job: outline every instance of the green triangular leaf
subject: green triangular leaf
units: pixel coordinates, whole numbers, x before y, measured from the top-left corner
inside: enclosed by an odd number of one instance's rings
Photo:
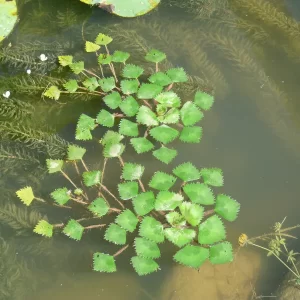
[[[95,127],[95,120],[92,118],[84,114],[81,114],[77,124],[77,129],[82,130],[80,131],[93,130]]]
[[[63,85],[66,90],[71,93],[72,93],[76,92],[79,86],[78,85],[77,81],[75,80],[70,80],[64,84]]]
[[[159,190],[167,190],[173,186],[176,180],[176,179],[174,176],[167,174],[163,172],[158,171],[153,175],[149,184],[150,187]]]
[[[109,273],[116,272],[116,268],[115,261],[114,257],[110,255],[101,253],[99,252],[97,252],[93,254],[93,269],[94,271],[103,272]]]
[[[46,162],[47,167],[48,171],[49,174],[61,171],[63,166],[64,162],[63,160],[57,160],[47,159]]]
[[[200,178],[200,173],[198,169],[191,163],[189,161],[178,166],[174,169],[173,168],[173,173],[182,180],[186,182],[196,180]]]
[[[77,75],[81,73],[84,69],[84,62],[82,61],[78,61],[80,62],[73,63],[69,65],[69,66],[73,73]]]
[[[123,68],[122,75],[123,77],[132,79],[136,79],[143,74],[144,71],[143,68],[140,67],[132,64],[128,64]]]
[[[89,204],[88,209],[90,211],[95,215],[99,217],[101,217],[107,214],[109,210],[109,207],[107,203],[104,199],[99,197],[100,198],[97,198]]]
[[[146,54],[145,58],[147,61],[155,63],[158,63],[162,61],[166,58],[166,54],[158,50],[152,49]]]
[[[178,95],[172,91],[166,91],[168,92],[163,92],[159,94],[155,97],[155,100],[166,107],[175,108],[177,108],[181,106],[181,101]]]
[[[95,185],[100,183],[101,175],[101,171],[86,171],[85,173],[84,171],[82,175],[84,184],[88,187]]]
[[[148,80],[152,83],[155,84],[162,86],[166,86],[172,83],[172,81],[165,73],[161,72],[158,72],[151,75]]]
[[[127,200],[132,199],[132,198],[137,196],[138,194],[138,183],[134,181],[128,181],[130,182],[126,182],[118,184],[118,189],[120,196],[121,199],[123,200]]]
[[[119,125],[119,132],[120,134],[132,137],[135,137],[139,135],[138,124],[137,124],[126,119],[122,119]]]
[[[202,128],[198,126],[194,126],[190,127],[183,127],[179,139],[184,142],[189,143],[198,143],[201,141],[202,135]]]
[[[164,230],[165,236],[170,242],[171,242],[179,247],[181,247],[189,243],[194,239],[196,235],[195,231],[191,229],[171,228],[167,228]]]
[[[152,191],[149,191],[141,193],[134,198],[133,199],[133,206],[135,211],[139,216],[143,216],[145,215],[154,209],[155,197],[153,192]]]
[[[105,46],[112,42],[113,40],[114,39],[102,33],[100,33],[96,38],[95,43],[99,45],[103,45]]]
[[[77,160],[81,160],[86,152],[86,149],[75,145],[69,145],[68,148],[67,159],[71,161]]]
[[[62,205],[66,204],[71,198],[67,188],[58,188],[49,195],[54,199],[54,200],[57,204]]]
[[[219,187],[223,186],[224,182],[223,173],[221,169],[219,168],[203,168],[202,170],[201,168],[200,175],[202,176],[204,183],[212,186]]]
[[[85,47],[86,52],[95,52],[99,50],[100,48],[100,46],[94,43],[87,41],[86,40]]]
[[[162,162],[166,164],[169,164],[177,155],[177,150],[173,149],[170,149],[166,147],[162,146],[160,149],[153,151],[153,156]]]
[[[160,211],[166,211],[173,210],[180,205],[183,200],[183,196],[179,194],[173,193],[175,192],[164,191],[160,191],[157,195],[155,203],[155,210]]]
[[[128,59],[130,56],[130,54],[126,52],[118,51],[118,50],[114,52],[112,56],[112,61],[118,63],[125,63]]]
[[[105,103],[109,108],[114,109],[118,108],[122,101],[121,97],[119,93],[114,91],[114,92],[111,93],[105,96],[103,99]]]
[[[200,108],[204,110],[209,110],[212,106],[214,102],[214,97],[204,92],[197,91],[195,94],[194,101],[195,104]]]
[[[159,125],[156,114],[148,107],[146,106],[141,106],[139,109],[137,116],[137,118],[136,118],[138,123],[148,126],[155,126]]]
[[[138,164],[130,163],[125,163],[123,169],[122,174],[122,178],[125,180],[136,180],[140,179],[143,174],[144,170],[145,170],[144,166]]]
[[[139,228],[139,232],[140,236],[144,237],[157,243],[161,243],[164,242],[164,236],[163,225],[158,221],[152,217],[146,216],[142,221]]]
[[[32,187],[28,186],[18,190],[16,193],[16,195],[20,198],[21,202],[25,204],[27,206],[29,206],[35,198],[33,192]]]
[[[74,219],[70,219],[65,227],[64,226],[63,233],[72,239],[77,240],[77,241],[81,240],[83,234],[84,228],[82,225],[75,220]]]
[[[114,126],[114,123],[115,119],[114,115],[110,113],[106,110],[102,109],[97,116],[96,122],[99,124],[109,128]]]
[[[102,55],[101,53],[98,57],[98,64],[100,65],[104,64],[102,65],[107,65],[111,63],[112,61],[112,57],[111,55],[102,53]]]
[[[159,265],[153,260],[148,258],[138,257],[140,256],[134,256],[136,257],[132,257],[131,260],[133,267],[135,270],[140,276],[149,274],[158,270],[159,269]]]
[[[172,128],[167,125],[163,125],[156,127],[152,128],[149,132],[152,137],[156,140],[160,142],[165,144],[169,143],[173,141],[178,137],[179,133],[176,129]]]
[[[60,93],[61,93],[57,86],[50,86],[43,94],[44,96],[49,98],[51,99],[58,100],[60,97]]]
[[[174,260],[179,263],[186,266],[194,268],[199,268],[209,257],[209,250],[205,248],[197,246],[189,245],[188,245],[178,251],[174,256]]]
[[[33,231],[33,232],[41,235],[47,237],[52,237],[53,235],[53,225],[44,220],[40,220],[36,226],[35,227]]]
[[[166,73],[170,78],[172,81],[173,82],[187,82],[188,80],[188,78],[183,68],[171,68],[173,69],[169,69]]]
[[[145,239],[146,238],[136,237],[135,240],[134,244],[137,255],[141,257],[149,258],[153,259],[161,257],[160,256],[160,251],[158,246],[155,242]]]
[[[186,126],[190,126],[195,124],[200,121],[203,117],[204,116],[203,114],[192,101],[187,101],[182,107],[180,111],[181,119],[184,125]]]
[[[81,83],[90,91],[95,91],[99,85],[99,84],[96,78],[95,77],[92,77],[88,78]]]
[[[186,225],[186,221],[184,217],[180,214],[178,212],[174,211],[169,213],[165,216],[167,220],[170,225],[176,227],[180,226],[184,226]]]
[[[118,225],[113,223],[107,228],[107,229],[104,236],[104,239],[112,243],[119,245],[124,245],[126,242],[126,231]]]
[[[184,202],[179,205],[180,211],[182,215],[186,220],[187,222],[193,226],[197,226],[199,224],[203,217],[204,213],[204,208],[196,204],[195,204],[188,202]]]
[[[236,220],[237,217],[240,209],[240,204],[235,200],[228,196],[223,194],[219,194],[217,197],[216,201],[215,212],[219,214],[221,216],[228,221],[232,221]]]
[[[218,216],[214,215],[213,215],[200,224],[199,229],[198,238],[198,242],[201,244],[213,244],[217,242],[219,242],[226,238],[226,235],[225,228],[222,222]]]
[[[137,96],[138,99],[154,99],[163,89],[163,87],[162,86],[150,83],[142,83],[138,91]]]
[[[101,144],[103,145],[112,144],[116,144],[120,142],[120,141],[125,137],[121,135],[117,132],[113,132],[115,131],[108,130],[105,134],[103,138],[101,140]]]
[[[120,214],[118,216],[115,221],[115,223],[116,223],[124,229],[132,233],[136,228],[137,225],[139,221],[135,214],[131,211],[132,210],[127,209]]]
[[[138,137],[140,138],[131,138],[130,141],[131,144],[137,153],[139,154],[150,151],[151,150],[154,148],[154,145],[147,139],[143,137]]]
[[[98,81],[101,88],[104,92],[109,92],[113,90],[116,86],[115,83],[115,79],[112,77],[107,77],[109,78],[105,78],[101,79]],[[115,92],[113,93],[117,93],[117,94],[119,93]],[[105,101],[105,98],[104,99]]]
[[[75,139],[78,140],[84,140],[82,141],[90,140],[92,139],[92,135],[90,130],[88,130],[78,129],[77,127],[76,132]]]
[[[67,66],[73,63],[73,56],[58,56],[58,60],[60,65],[63,66]]]
[[[120,84],[123,94],[128,95],[136,93],[138,91],[139,83],[137,80],[133,79],[134,80],[122,80]]]
[[[210,249],[210,255],[209,259],[212,264],[221,264],[228,263],[233,261],[233,252],[232,245],[228,242],[223,242],[216,245],[211,246]]]
[[[124,114],[129,117],[132,117],[136,115],[140,107],[138,103],[132,96],[129,96],[123,100],[119,106],[119,107]]]
[[[110,143],[105,145],[103,152],[104,157],[108,158],[119,157],[121,156],[125,149],[125,147],[122,143],[112,144]]]
[[[159,117],[159,119],[161,123],[170,124],[177,124],[179,122],[179,118],[180,114],[179,115],[179,110],[175,108],[173,108],[168,111],[164,115]]]
[[[191,183],[183,186],[184,191],[192,202],[194,203],[206,205],[210,205],[214,204],[215,200],[215,199],[214,195],[212,191],[207,185],[199,183]]]

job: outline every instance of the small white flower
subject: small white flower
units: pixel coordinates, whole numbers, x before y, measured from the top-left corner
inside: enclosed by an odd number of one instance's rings
[[[3,95],[5,98],[9,98],[11,93],[9,92],[11,91],[5,91],[7,92],[3,93]]]
[[[73,190],[68,190],[67,193],[67,195],[71,195],[72,191]]]
[[[48,59],[46,55],[45,54],[41,54],[39,57],[41,61],[46,61]]]
[[[26,72],[29,76],[31,74],[31,70],[29,69],[27,69]]]

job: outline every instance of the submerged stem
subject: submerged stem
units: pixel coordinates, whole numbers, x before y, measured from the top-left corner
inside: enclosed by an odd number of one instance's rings
[[[119,255],[129,247],[129,244],[126,245],[114,254],[113,257],[115,257]]]
[[[108,224],[95,224],[97,225],[93,225],[85,227],[84,226],[85,231],[87,229],[91,229],[104,227]]]

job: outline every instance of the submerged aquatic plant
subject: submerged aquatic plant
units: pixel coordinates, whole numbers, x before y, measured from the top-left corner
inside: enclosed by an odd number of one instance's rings
[[[80,145],[69,145],[66,159],[46,159],[48,172],[62,175],[68,181],[49,194],[51,199],[43,199],[35,195],[32,187],[26,186],[15,193],[27,207],[36,201],[57,206],[69,210],[81,211],[82,217],[78,219],[72,218],[65,222],[54,224],[44,217],[35,225],[34,232],[50,239],[58,231],[76,241],[80,241],[88,230],[105,228],[104,240],[122,246],[115,254],[96,252],[93,256],[93,267],[95,271],[112,273],[116,271],[115,258],[130,246],[135,247],[136,255],[130,259],[134,269],[140,275],[145,275],[160,269],[156,260],[161,256],[159,245],[168,241],[179,248],[173,257],[175,262],[198,269],[207,259],[214,265],[233,261],[233,247],[226,239],[226,230],[222,220],[234,221],[237,217],[241,204],[225,194],[214,195],[212,188],[223,186],[223,171],[218,168],[206,168],[198,169],[193,163],[186,161],[167,172],[162,167],[171,163],[178,155],[178,151],[169,145],[176,140],[189,144],[200,143],[202,136],[202,128],[197,124],[204,117],[204,113],[212,107],[214,100],[212,96],[201,91],[196,92],[193,99],[184,103],[172,88],[189,80],[183,68],[172,68],[165,71],[161,70],[161,62],[167,58],[163,52],[152,49],[145,55],[145,60],[153,64],[155,71],[150,77],[143,75],[144,71],[142,67],[128,62],[131,54],[118,50],[111,54],[107,46],[113,41],[111,37],[100,33],[94,42],[86,41],[85,51],[97,56],[100,73],[90,71],[85,65],[84,61],[75,61],[72,56],[58,56],[60,65],[71,69],[74,75],[62,86],[51,85],[44,91],[43,96],[59,101],[62,94],[91,93],[103,100],[105,106],[93,117],[81,113],[76,128],[75,139],[79,141],[89,141],[96,138],[96,128],[101,128],[104,132],[99,142],[102,151],[103,169],[88,166],[84,159],[88,151]],[[124,155],[127,148],[137,154],[152,153],[152,159],[161,164],[162,169],[157,170],[146,185],[144,181],[145,166],[133,160],[126,161]],[[119,160],[121,172],[114,177],[120,179],[117,187],[118,195],[105,185],[105,174],[111,160]],[[77,175],[71,179],[67,172],[68,167],[73,167]],[[113,222],[104,221],[108,215],[116,215]],[[104,77],[105,69],[110,70],[112,76]],[[123,66],[120,76],[116,72],[118,65]],[[104,53],[99,51],[104,48]]]
[[[258,236],[249,238],[246,234],[241,234],[238,241],[241,248],[248,245],[256,247],[265,251],[268,257],[273,256],[281,262],[294,276],[293,280],[296,285],[300,285],[300,271],[296,263],[296,256],[300,254],[292,250],[288,249],[287,239],[297,239],[289,232],[300,227],[300,225],[297,225],[283,228],[283,224],[286,218],[281,222],[277,222],[274,224],[272,232],[268,233]]]

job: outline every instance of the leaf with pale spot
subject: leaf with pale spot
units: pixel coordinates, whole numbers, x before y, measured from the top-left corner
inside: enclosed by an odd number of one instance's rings
[[[142,83],[137,93],[137,98],[139,99],[143,99],[147,100],[150,99],[154,99],[157,95],[161,93],[163,89],[163,87],[159,85],[150,83]]]
[[[229,196],[223,194],[219,194],[216,199],[215,212],[217,213],[224,218],[224,219],[228,221],[232,221],[236,220],[237,217],[240,209],[240,204]]]
[[[179,205],[179,208],[182,215],[186,220],[187,222],[193,226],[197,226],[199,224],[203,217],[204,213],[204,208],[196,204],[188,202],[184,202]]]
[[[132,198],[137,196],[138,194],[138,183],[134,181],[128,181],[130,182],[125,182],[118,184],[118,189],[120,197],[123,200],[127,200],[132,199]]]
[[[179,247],[181,247],[189,243],[195,238],[196,234],[194,230],[185,228],[184,229],[180,228],[166,228],[164,231],[165,237],[171,242]]]
[[[200,108],[206,111],[210,109],[212,106],[214,102],[214,98],[213,96],[208,94],[204,92],[197,91],[195,94],[194,101],[195,104]]]
[[[105,145],[103,152],[104,157],[108,158],[119,157],[121,156],[125,149],[125,146],[121,143],[109,143]]]
[[[213,205],[215,202],[215,198],[213,192],[206,184],[198,183],[191,183],[183,186],[184,191],[192,202],[195,203],[205,205]]]
[[[155,203],[155,210],[160,211],[168,211],[176,209],[182,202],[183,200],[183,196],[179,194],[173,192],[165,191],[160,191],[157,195]]]
[[[63,160],[56,160],[50,159],[46,159],[46,163],[48,171],[49,174],[59,172],[61,171],[63,166],[64,162]]]
[[[219,168],[203,168],[202,170],[201,168],[200,175],[202,176],[204,183],[212,186],[219,187],[223,186],[224,182],[223,173],[221,169]]]
[[[223,264],[232,262],[234,257],[233,256],[233,250],[232,245],[228,242],[224,242],[211,246],[209,251],[210,251],[209,259],[212,264]]]
[[[139,83],[137,80],[133,79],[134,80],[122,80],[120,84],[123,94],[128,95],[136,93],[138,91]]]
[[[155,126],[159,125],[159,123],[156,115],[149,107],[145,106],[141,106],[138,111],[137,116],[136,118],[138,123],[148,126]]]
[[[49,195],[54,199],[54,200],[57,204],[62,205],[66,204],[71,198],[67,188],[58,188]]]
[[[123,167],[122,174],[122,178],[125,180],[137,180],[141,178],[144,172],[145,168],[145,167],[139,164],[129,163],[125,163]]]
[[[82,175],[84,184],[88,187],[96,185],[100,183],[101,175],[101,171],[86,171],[85,173],[84,171]]]
[[[95,77],[92,77],[88,78],[81,83],[90,91],[95,91],[99,85],[99,84],[96,78]]]
[[[173,141],[178,137],[179,133],[177,130],[167,125],[160,125],[160,126],[152,128],[149,132],[152,137],[156,140],[160,142],[165,144],[169,143]]]
[[[165,106],[165,107],[176,108],[180,107],[181,103],[181,101],[178,95],[172,91],[167,91],[161,93],[155,97],[155,100],[159,103]]]
[[[203,117],[204,116],[203,114],[193,102],[189,101],[182,106],[182,107],[180,111],[180,114],[182,122],[184,125],[185,126],[191,126],[195,124],[200,121]]]

